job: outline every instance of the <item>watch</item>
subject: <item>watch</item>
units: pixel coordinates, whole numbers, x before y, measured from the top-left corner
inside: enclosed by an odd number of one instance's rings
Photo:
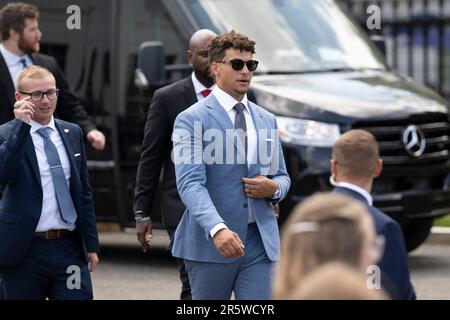
[[[272,199],[276,199],[280,198],[280,191],[279,184],[275,192],[272,197]]]

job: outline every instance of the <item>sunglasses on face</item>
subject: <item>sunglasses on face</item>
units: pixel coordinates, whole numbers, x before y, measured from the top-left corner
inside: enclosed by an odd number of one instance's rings
[[[244,61],[240,59],[233,59],[228,61],[222,60],[224,61],[219,61],[216,63],[227,63],[231,64],[231,66],[235,71],[239,71],[243,69],[244,65],[246,65],[248,70],[251,72],[255,71],[257,68],[259,62],[256,60],[252,60]]]

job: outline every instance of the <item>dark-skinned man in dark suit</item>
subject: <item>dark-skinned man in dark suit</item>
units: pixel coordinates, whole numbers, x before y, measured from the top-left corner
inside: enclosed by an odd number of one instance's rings
[[[406,248],[401,228],[397,222],[373,206],[371,192],[374,178],[378,177],[382,170],[382,161],[379,156],[378,143],[372,134],[363,130],[351,130],[342,135],[335,144],[333,148],[333,156],[331,162],[332,183],[335,187],[334,192],[345,194],[363,203],[368,209],[374,221],[377,233],[384,236],[385,241],[384,248],[384,253],[378,264],[381,272],[381,284],[393,300],[411,300],[416,298],[415,292],[410,280]],[[380,246],[374,242],[373,246]]]

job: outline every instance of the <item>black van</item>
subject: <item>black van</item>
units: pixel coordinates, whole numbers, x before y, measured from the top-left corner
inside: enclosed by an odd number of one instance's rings
[[[146,114],[153,90],[189,74],[190,70],[186,65],[185,52],[189,36],[198,28],[209,28],[219,33],[233,29],[245,34],[256,41],[257,55],[260,65],[254,76],[252,86],[259,104],[277,115],[284,147],[285,157],[292,182],[291,192],[282,206],[282,216],[286,216],[297,202],[317,191],[329,190],[329,163],[332,145],[342,133],[354,128],[368,129],[378,138],[385,170],[374,186],[375,205],[401,223],[409,251],[415,248],[428,236],[434,218],[450,213],[449,119],[446,102],[434,92],[389,68],[380,52],[334,0],[329,0],[88,0],[34,1],[41,9],[42,51],[57,57],[76,93],[83,101],[98,126],[108,137],[107,149],[101,153],[88,149],[89,165],[99,221],[117,221],[124,227],[133,226],[132,203],[135,177]],[[148,56],[141,56],[142,61],[151,61],[151,70],[140,70],[149,77],[143,81],[141,72],[136,73],[138,49],[144,41],[156,41]],[[66,25],[67,7],[75,4],[81,8],[81,29],[69,30]],[[147,80],[148,86],[141,85]]]

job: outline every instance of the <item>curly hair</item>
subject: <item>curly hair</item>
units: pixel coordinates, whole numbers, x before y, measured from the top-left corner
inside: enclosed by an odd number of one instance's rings
[[[250,40],[248,37],[241,34],[233,30],[231,30],[211,40],[208,46],[208,50],[209,60],[210,63],[215,62],[222,60],[225,55],[225,51],[231,48],[252,53],[253,55],[255,52],[255,41]]]
[[[22,33],[25,27],[25,19],[38,19],[39,13],[38,8],[34,5],[19,2],[15,3],[10,3],[3,7],[0,11],[0,31],[2,40],[7,40],[9,37],[9,31],[12,29],[19,33]]]

